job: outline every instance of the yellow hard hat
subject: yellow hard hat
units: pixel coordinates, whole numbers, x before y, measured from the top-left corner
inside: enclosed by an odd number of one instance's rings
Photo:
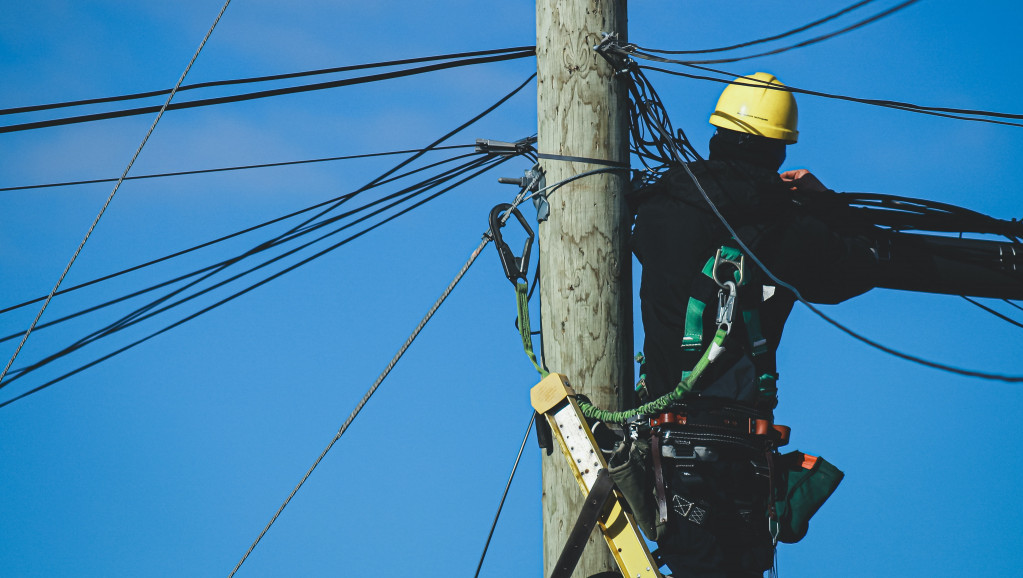
[[[795,143],[798,139],[797,121],[798,117],[796,102],[792,92],[769,88],[765,85],[785,86],[770,73],[758,72],[752,75],[737,78],[724,89],[710,118],[710,123],[715,126],[783,141],[788,144]]]

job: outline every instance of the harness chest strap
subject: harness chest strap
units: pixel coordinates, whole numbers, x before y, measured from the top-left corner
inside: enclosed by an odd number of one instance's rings
[[[740,250],[724,244],[706,263],[694,281],[687,306],[681,347],[685,351],[702,351],[704,344],[704,319],[707,303],[697,296],[712,295],[720,289],[721,281],[715,277],[718,268],[723,264],[732,265],[735,269],[731,277],[738,288],[738,293],[735,297],[739,301],[752,355],[757,356],[769,351],[767,341],[762,334],[758,305],[763,301],[763,287],[749,282],[748,276],[744,272],[744,257]]]

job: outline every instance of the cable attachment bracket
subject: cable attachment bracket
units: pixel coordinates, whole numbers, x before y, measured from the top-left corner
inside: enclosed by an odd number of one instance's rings
[[[635,50],[636,46],[628,43],[624,45],[619,44],[619,37],[618,33],[601,32],[602,37],[601,42],[592,48],[599,54],[611,65],[614,70],[616,75],[627,74],[631,68],[636,65],[635,61],[626,55]]]
[[[490,234],[497,250],[506,276],[513,285],[517,285],[517,280],[528,282],[528,266],[531,247],[534,239],[534,234],[528,223],[519,210],[508,203],[502,203],[492,209],[489,216]],[[510,210],[527,234],[521,257],[516,257],[512,250],[504,240],[501,231],[508,219],[501,216]]]
[[[499,177],[498,182],[502,184],[513,184],[520,187],[522,193],[530,193],[526,198],[532,198],[534,206],[537,212],[537,221],[542,222],[548,220],[550,213],[550,207],[545,193],[540,192],[546,188],[545,176],[543,170],[537,162],[530,170],[524,172],[524,176],[520,178],[508,177]]]
[[[521,155],[532,151],[536,142],[536,137],[529,137],[518,141],[512,142],[501,141],[489,139],[476,139],[474,152],[495,155]]]

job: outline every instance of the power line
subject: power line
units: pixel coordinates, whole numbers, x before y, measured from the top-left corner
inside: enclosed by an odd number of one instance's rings
[[[965,295],[961,295],[962,298],[983,310],[1009,323],[1018,327],[1023,328],[1023,323],[1015,320],[1010,317],[999,312]]]
[[[287,166],[378,157],[402,154],[466,148],[471,148],[475,145],[450,145],[423,149],[412,149],[329,157],[302,160],[277,162],[236,166],[171,172],[132,176],[128,176],[123,180],[134,180],[160,178],[211,173]],[[80,185],[113,182],[117,180],[113,178],[84,180],[6,187],[0,187],[0,192]]]
[[[177,89],[181,84],[210,36],[226,10],[231,0],[226,1],[169,95],[131,159],[96,217],[45,301],[8,362],[0,374],[0,386],[2,386],[3,379],[16,359],[20,351],[51,300],[83,248],[109,205],[124,179],[138,157],[160,119],[170,103]]]
[[[530,419],[517,455],[507,482],[502,495],[489,532],[475,573],[473,578],[478,578],[486,555],[510,487],[516,472],[525,446],[528,440],[534,421],[534,416],[530,414]]]
[[[537,74],[533,73],[523,82],[477,115],[435,140],[423,149],[415,149],[413,155],[390,169],[355,191],[272,220],[219,238],[131,268],[84,283],[60,293],[69,292],[191,252],[255,230],[315,209],[330,205],[329,209],[297,226],[301,227],[318,218],[353,197],[373,187],[419,172],[423,168],[410,171],[398,177],[388,178],[400,169],[421,157],[427,152],[451,147],[438,146],[443,142],[491,113],[518,93],[534,79]],[[0,310],[0,314],[37,302],[44,298],[39,298]]]
[[[498,157],[473,161],[466,167],[443,178],[434,177],[423,186],[417,185],[413,188],[422,188],[410,194],[350,223],[344,225],[296,248],[291,249],[231,277],[154,311],[154,308],[186,290],[255,252],[251,251],[215,266],[204,276],[136,310],[104,328],[93,332],[61,350],[34,363],[14,371],[11,378],[0,387],[5,387],[40,368],[103,338],[177,307],[270,265],[399,205],[435,186],[471,170],[482,169],[433,195],[334,245],[328,249],[283,270],[205,309],[201,313],[211,310],[273,279],[331,251],[396,218],[510,159],[512,157]],[[305,234],[388,199],[391,195],[339,216],[301,233]]]
[[[368,187],[336,197],[247,228],[176,252],[120,271],[103,276],[57,292],[56,295],[62,295],[148,267],[231,239],[277,223],[325,206],[348,200],[365,191]],[[204,268],[157,285],[101,305],[100,307],[133,297],[168,284],[205,272],[208,268]],[[44,300],[45,296],[40,297],[0,309],[0,315]],[[438,164],[430,165],[407,172],[393,178],[378,182],[375,186],[379,186],[410,175]],[[462,155],[442,162],[447,162],[466,157]],[[9,336],[0,338],[0,343],[11,338]],[[41,328],[54,324],[51,322],[37,327]],[[259,246],[268,244],[264,243]]]
[[[729,51],[781,39],[804,31],[830,21],[876,0],[863,0],[830,15],[786,32],[772,36],[729,46],[708,49],[692,50],[662,50],[646,48],[644,50],[648,52],[652,52],[662,54],[702,54]]]
[[[509,60],[534,56],[534,51],[522,51],[505,54],[458,60],[403,70],[332,81],[218,97],[175,103],[167,106],[165,110],[178,110],[244,101],[367,83],[409,76],[458,67]],[[157,111],[161,107],[142,107],[136,108],[10,125],[0,126],[0,133],[14,132],[138,115]]]
[[[0,403],[1,408],[45,389],[147,341],[198,317],[243,295],[312,261],[329,253],[354,240],[428,202],[490,169],[512,158],[504,157],[496,160],[494,164],[475,174],[420,201],[396,214],[391,216],[320,251],[315,254],[285,268],[258,282],[191,314],[184,318],[99,358],[85,364],[56,378],[50,380],[26,392]]]
[[[482,161],[476,160],[396,192],[320,223],[290,232],[255,246],[242,254],[139,290],[37,326],[36,331],[58,324],[130,299],[166,286],[206,273],[204,277],[175,292],[188,288],[231,265],[309,233],[344,218],[360,212],[380,203],[410,192],[401,202],[421,193],[429,188],[474,168]],[[215,242],[240,234],[236,233],[138,266],[70,288],[67,292],[166,260],[170,257],[182,255],[194,249],[210,246]],[[441,164],[474,155],[462,155],[413,170],[398,176],[379,182],[374,186],[379,186]],[[278,222],[328,204],[334,200],[329,200],[248,229],[242,232],[249,232],[271,223]],[[21,333],[0,337],[0,343],[16,337]],[[336,199],[349,200],[358,193],[350,193]],[[145,306],[149,307],[167,299],[165,297]],[[20,307],[14,306],[3,311],[6,311]],[[23,304],[28,304],[39,300],[40,298]],[[343,230],[346,226],[330,234]],[[306,248],[307,244],[298,248]],[[219,284],[209,289],[215,289]]]
[[[717,59],[687,61],[688,64],[713,64],[730,63],[777,54],[812,45],[849,32],[881,19],[905,8],[920,0],[906,0],[906,1],[871,17],[836,31],[800,42],[792,45],[761,53],[751,55]]]
[[[741,86],[765,87],[770,89],[858,103],[947,118],[1012,126],[1023,127],[1022,123],[994,120],[998,118],[1023,119],[1023,114],[943,107],[923,106],[905,102],[855,97],[800,88],[789,85],[782,87],[777,85],[749,84],[745,80],[755,83],[755,79],[747,79],[740,81],[729,80],[648,66],[642,66],[638,68],[694,79]],[[742,78],[742,75],[672,60],[632,52],[635,57],[677,64],[736,78]],[[995,118],[981,118],[987,116]]]
[[[510,48],[465,52],[361,64],[289,73],[236,79],[204,82],[181,86],[176,91],[180,92],[204,88],[272,81],[382,67],[387,67],[441,60],[515,52],[530,50],[535,50],[535,46],[523,46]],[[77,106],[132,100],[169,94],[170,90],[166,89],[122,95],[1,109],[0,115],[17,114]]]

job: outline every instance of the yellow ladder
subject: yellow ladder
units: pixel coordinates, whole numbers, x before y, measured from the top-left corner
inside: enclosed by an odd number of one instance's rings
[[[551,373],[531,389],[530,395],[533,408],[545,417],[571,467],[573,473],[583,494],[588,496],[601,470],[607,470],[607,465],[574,397],[575,393],[564,375]],[[624,578],[662,578],[632,515],[623,508],[624,499],[616,488],[611,493],[597,522]]]

